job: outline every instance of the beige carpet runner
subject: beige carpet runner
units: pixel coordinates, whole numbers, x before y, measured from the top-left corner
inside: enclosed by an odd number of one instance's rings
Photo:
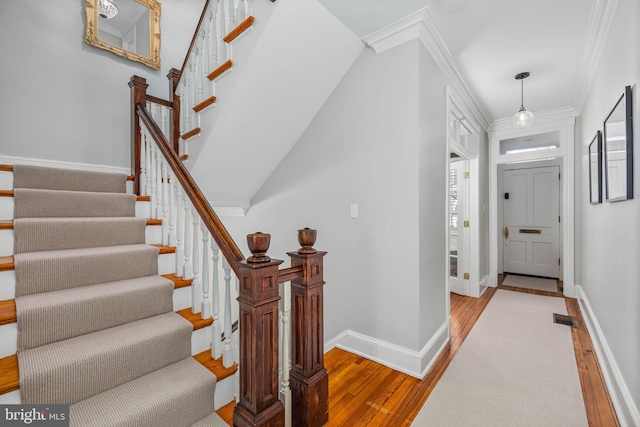
[[[191,357],[192,324],[172,311],[173,282],[158,275],[158,248],[144,244],[146,220],[134,218],[136,195],[125,194],[126,176],[15,165],[14,169],[15,243],[16,303],[18,322],[18,356],[22,402],[26,404],[70,404],[70,425],[80,427],[102,426],[141,427],[219,426],[226,425],[214,412],[213,397],[216,377]]]
[[[449,427],[529,427],[544,426],[587,427],[588,423],[578,373],[570,327],[553,322],[553,313],[567,314],[564,299],[503,290],[498,290],[489,303],[412,424],[416,427],[430,426]]]

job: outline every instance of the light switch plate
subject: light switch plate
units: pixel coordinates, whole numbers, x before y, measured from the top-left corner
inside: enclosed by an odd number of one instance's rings
[[[359,214],[358,204],[351,204],[350,207],[350,217],[353,218],[358,218]]]

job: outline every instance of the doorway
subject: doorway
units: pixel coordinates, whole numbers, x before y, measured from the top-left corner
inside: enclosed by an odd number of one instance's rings
[[[467,212],[469,204],[468,199],[469,194],[465,178],[468,174],[469,161],[463,158],[455,152],[450,152],[450,159],[449,188],[449,291],[461,295],[467,295],[467,281],[469,280],[468,273],[465,275],[468,270],[468,234],[465,224],[469,223],[463,219],[467,217]]]
[[[560,178],[560,169],[559,165],[534,167],[510,167],[508,164],[502,172],[503,240],[503,272],[558,279],[560,275]]]

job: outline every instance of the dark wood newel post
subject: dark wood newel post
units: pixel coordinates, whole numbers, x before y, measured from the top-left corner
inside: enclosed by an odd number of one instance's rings
[[[131,130],[132,152],[131,158],[132,162],[132,168],[134,179],[134,193],[140,195],[141,152],[141,140],[142,140],[140,124],[136,108],[137,104],[146,105],[146,92],[148,85],[145,78],[133,75],[128,84],[131,90]]]
[[[328,423],[328,376],[324,364],[323,309],[323,259],[327,252],[316,251],[313,247],[316,239],[316,231],[306,228],[298,231],[298,239],[302,247],[296,252],[289,253],[292,267],[303,267],[303,278],[293,280],[291,285],[292,365],[290,373],[290,386],[292,394],[292,426],[319,427]]]
[[[252,255],[248,259],[235,263],[239,270],[240,287],[239,291],[240,359],[240,380],[239,401],[234,410],[233,426],[251,427],[258,426],[279,427],[284,426],[284,407],[278,398],[279,394],[278,380],[279,342],[278,336],[279,320],[278,304],[280,299],[278,273],[279,266],[283,261],[269,258],[266,254],[270,241],[270,235],[258,232],[247,236],[248,245]]]
[[[171,129],[173,148],[177,155],[180,155],[179,149],[180,131],[180,97],[175,93],[179,82],[180,74],[180,70],[173,68],[169,72],[167,76],[169,80],[169,99],[173,102],[172,113]]]

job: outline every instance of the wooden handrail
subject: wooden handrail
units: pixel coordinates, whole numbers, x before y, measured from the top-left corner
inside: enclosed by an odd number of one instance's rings
[[[146,100],[150,102],[165,106],[166,107],[173,109],[173,104],[171,101],[160,98],[150,95],[146,95]]]
[[[238,276],[240,276],[236,263],[245,259],[242,253],[222,223],[193,179],[191,175],[180,160],[178,156],[170,146],[166,138],[143,104],[136,104],[136,110],[140,119],[145,125],[149,133],[156,143],[160,151],[191,201],[194,207],[200,215],[205,225],[211,234],[220,249]]]
[[[206,0],[204,7],[199,20],[190,45],[177,78],[177,82],[179,82],[184,71],[192,51],[194,48],[203,22],[211,0]],[[177,83],[174,87],[174,92],[177,88]]]

